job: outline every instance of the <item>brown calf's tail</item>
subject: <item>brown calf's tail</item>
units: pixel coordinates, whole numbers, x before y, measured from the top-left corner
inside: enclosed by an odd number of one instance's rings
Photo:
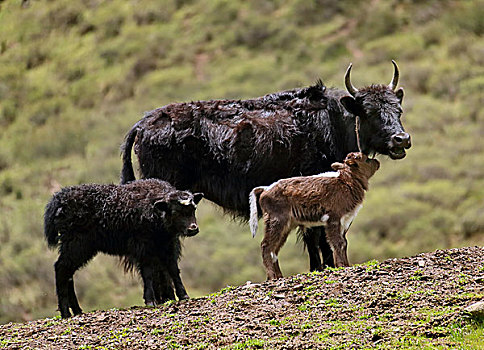
[[[257,203],[261,193],[268,187],[266,186],[260,186],[262,187],[257,187],[252,190],[249,195],[250,215],[249,223],[253,238],[254,238],[257,232],[258,226],[258,212]]]

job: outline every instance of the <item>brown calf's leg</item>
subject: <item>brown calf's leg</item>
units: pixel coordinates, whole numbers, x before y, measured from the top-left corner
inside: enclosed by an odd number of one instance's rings
[[[347,256],[347,241],[341,226],[339,218],[330,218],[325,229],[326,233],[326,237],[329,244],[333,252],[333,255],[335,267],[349,266],[349,262]]]
[[[289,232],[287,229],[287,222],[279,220],[278,218],[273,218],[266,216],[264,217],[265,223],[265,231],[264,238],[261,243],[262,257],[263,263],[266,270],[268,280],[283,277],[277,260],[277,254],[287,238]]]

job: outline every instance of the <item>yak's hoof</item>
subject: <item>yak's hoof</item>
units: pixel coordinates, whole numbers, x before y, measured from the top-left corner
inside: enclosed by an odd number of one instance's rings
[[[155,307],[156,305],[156,303],[154,302],[147,302],[144,304],[148,307]]]
[[[190,299],[189,296],[185,294],[185,295],[180,296],[179,298],[180,302],[182,300],[186,300]]]

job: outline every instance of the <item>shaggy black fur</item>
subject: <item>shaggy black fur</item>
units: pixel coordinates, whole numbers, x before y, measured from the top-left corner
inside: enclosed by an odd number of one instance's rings
[[[181,280],[178,264],[181,253],[180,237],[194,235],[198,233],[195,215],[196,206],[203,196],[199,193],[195,194],[185,191],[179,191],[166,182],[154,179],[136,181],[125,185],[109,185],[89,184],[64,188],[55,194],[47,205],[44,217],[44,232],[49,248],[59,247],[59,258],[55,264],[56,286],[59,308],[62,318],[70,317],[70,307],[75,315],[81,312],[74,289],[73,276],[78,269],[85,265],[99,252],[120,256],[124,263],[126,270],[137,269],[142,277],[144,285],[144,300],[147,305],[153,305],[167,299],[174,299],[172,281],[179,299],[186,299],[188,296]]]
[[[128,131],[123,147],[123,167],[121,175],[121,184],[135,179],[130,154],[133,144],[139,161],[141,177],[146,178],[154,177],[169,181],[179,188],[204,192],[207,198],[238,217],[249,218],[248,195],[252,188],[263,185],[268,185],[282,178],[315,174],[330,170],[332,162],[342,162],[348,152],[357,151],[355,132],[355,114],[361,117],[360,135],[362,150],[365,154],[376,153],[392,156],[392,137],[404,131],[400,119],[403,90],[394,91],[383,85],[373,85],[361,90],[353,97],[341,90],[326,88],[320,81],[313,86],[270,94],[251,100],[217,100],[170,104],[149,112]],[[332,253],[320,229],[312,229],[304,238],[310,257],[310,270],[321,268],[320,249],[327,264],[332,265]]]

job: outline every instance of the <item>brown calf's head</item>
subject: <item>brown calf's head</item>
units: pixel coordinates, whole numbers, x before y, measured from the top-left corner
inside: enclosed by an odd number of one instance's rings
[[[363,153],[359,152],[352,152],[347,155],[344,161],[344,163],[350,167],[351,171],[356,171],[360,173],[369,178],[379,169],[380,165],[379,161],[376,159],[372,159],[368,158],[368,156]]]

